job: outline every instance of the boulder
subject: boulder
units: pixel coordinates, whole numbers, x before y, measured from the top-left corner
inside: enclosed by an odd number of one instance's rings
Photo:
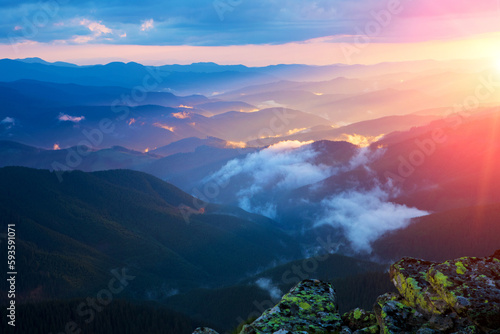
[[[375,316],[374,312],[366,311],[362,309],[357,308],[345,313],[342,317],[343,324],[349,328],[352,331],[359,334],[362,333],[379,333],[379,329],[376,316]]]
[[[396,293],[387,293],[378,298],[374,305],[374,310],[380,329],[380,333],[388,334],[405,333],[415,333],[426,321],[421,313],[420,313],[408,305],[403,297]]]
[[[500,260],[492,256],[487,258],[483,258],[465,257],[431,266],[428,271],[428,280],[433,287],[441,297],[458,315],[468,318],[484,331],[488,331],[495,330],[500,328]]]
[[[437,263],[411,258],[404,258],[391,266],[390,275],[393,282],[401,295],[404,299],[403,304],[413,308],[423,315],[427,321],[425,327],[442,332],[475,333],[479,330],[489,332],[500,328],[500,258],[499,260],[500,250],[493,255],[485,258],[465,257],[441,263]]]
[[[289,291],[276,306],[267,310],[252,323],[243,327],[240,334],[369,334],[411,334],[500,334],[500,250],[488,258],[465,257],[441,263],[431,262],[407,257],[393,264],[390,270],[391,279],[400,293],[388,293],[379,297],[374,304],[374,312],[366,311],[358,308],[346,313],[342,317],[338,314],[336,294],[331,284],[315,280],[304,280]],[[214,330],[199,327],[193,334],[217,334]]]
[[[336,294],[334,289],[331,284],[315,280],[306,280],[301,282],[289,291],[276,306],[271,309],[267,310],[257,319],[252,324],[243,326],[241,334],[273,334],[304,333],[340,333],[342,330],[342,321],[340,316],[337,311],[336,298]]]
[[[423,314],[429,317],[435,314],[442,314],[449,310],[450,306],[444,301],[427,280],[427,272],[429,268],[436,264],[432,262],[410,258],[404,258],[391,266],[390,271],[390,276],[393,283],[410,307],[415,308]]]

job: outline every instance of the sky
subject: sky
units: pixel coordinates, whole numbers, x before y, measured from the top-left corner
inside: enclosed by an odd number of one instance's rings
[[[1,0],[0,5],[0,58],[40,57],[49,61],[68,61],[80,64],[105,63],[111,61],[134,61],[154,65],[177,63],[184,64],[201,61],[212,61],[224,64],[241,64],[256,66],[283,63],[300,63],[322,65],[338,63],[372,63],[404,60],[500,57],[500,0],[483,0],[477,3],[464,0],[234,0],[199,0],[131,1],[103,0],[99,1],[49,0],[13,1]]]

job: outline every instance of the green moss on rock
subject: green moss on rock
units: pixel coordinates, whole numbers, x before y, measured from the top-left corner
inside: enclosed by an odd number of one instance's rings
[[[348,312],[347,312],[342,315],[342,320],[345,326],[348,326],[352,331],[361,330],[366,328],[371,327],[376,325],[378,328],[377,320],[374,312],[366,311],[362,309],[357,308]]]
[[[352,334],[371,333],[394,334],[398,333],[425,334],[441,333],[452,334],[500,334],[500,249],[494,256],[483,258],[465,257],[441,263],[437,263],[410,258],[404,258],[391,266],[390,275],[399,293],[391,293],[380,296],[375,303],[373,313],[358,308],[346,313],[341,318],[337,312],[335,291],[330,284],[314,280],[307,280],[300,283],[284,296],[280,303],[268,310],[253,323],[244,327],[240,334]]]
[[[390,271],[391,278],[394,284],[400,293],[405,299],[405,305],[416,309],[420,312],[430,316],[434,314],[441,314],[447,311],[450,307],[440,297],[428,281],[427,270],[436,263],[410,258],[403,258],[402,260],[392,265]]]
[[[304,280],[289,291],[275,307],[266,311],[255,321],[251,324],[244,327],[241,334],[269,334],[281,331],[285,333],[288,331],[296,333],[339,333],[342,329],[342,321],[340,316],[337,312],[336,297],[335,291],[330,284],[316,280]]]

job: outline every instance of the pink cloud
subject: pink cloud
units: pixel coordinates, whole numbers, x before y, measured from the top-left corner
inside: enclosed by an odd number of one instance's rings
[[[28,41],[18,45],[0,45],[0,54],[8,58],[18,58],[39,57],[49,61],[66,61],[84,65],[107,63],[113,61],[136,61],[146,65],[183,64],[190,64],[194,62],[215,62],[221,64],[242,64],[250,66],[264,66],[272,64],[302,64],[325,65],[339,63],[352,63],[371,64],[381,62],[433,59],[440,60],[482,58],[500,58],[500,33],[489,33],[462,38],[406,43],[393,43],[382,37],[373,38],[367,46],[359,49],[348,62],[341,49],[342,43],[352,43],[353,36],[344,36],[340,39],[335,38],[314,40],[307,43],[290,43],[278,45],[246,45],[213,47],[191,46],[154,46],[89,44],[81,45],[37,43]],[[404,28],[409,30],[417,28],[409,24]],[[417,29],[415,36],[419,35]]]
[[[86,118],[84,116],[74,117],[76,116],[71,116],[66,114],[60,113],[58,117],[59,120],[62,121],[68,121],[76,123],[78,123]]]

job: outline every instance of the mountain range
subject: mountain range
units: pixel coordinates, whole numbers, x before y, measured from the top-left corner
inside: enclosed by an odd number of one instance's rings
[[[221,331],[230,331],[244,321],[256,317],[280,300],[283,294],[301,280],[315,278],[328,281],[338,288],[339,307],[343,312],[358,307],[370,308],[378,296],[394,288],[387,274],[387,264],[408,256],[438,261],[466,256],[486,257],[499,248],[500,184],[495,172],[500,169],[498,71],[485,61],[430,61],[332,66],[281,65],[258,67],[204,63],[185,65],[145,66],[134,62],[86,66],[32,59],[0,59],[0,225],[16,224],[17,271],[24,273],[16,289],[21,314],[29,325],[29,312],[44,320],[49,309],[54,316],[42,323],[45,331],[59,332],[69,316],[79,318],[77,308],[91,296],[97,296],[117,274],[130,279],[124,290],[99,318],[102,327],[91,324],[85,330],[104,333],[106,328],[148,326],[153,333],[163,326],[175,332],[190,334],[196,325],[205,324]],[[7,282],[0,284],[1,304],[6,304]],[[161,321],[136,314],[157,314]],[[0,256],[7,256],[5,247],[1,247]]]

